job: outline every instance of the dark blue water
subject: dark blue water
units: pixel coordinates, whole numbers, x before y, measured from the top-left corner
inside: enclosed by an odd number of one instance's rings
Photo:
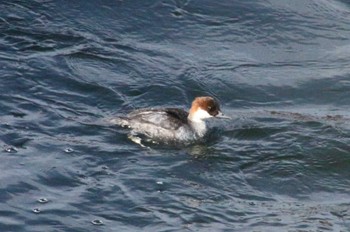
[[[178,0],[170,1],[81,1],[9,0],[0,2],[0,149],[0,231],[230,231],[350,231],[350,4],[346,1],[327,0],[293,1],[268,0],[248,1],[182,1]],[[123,114],[135,108],[155,106],[173,106],[188,108],[193,98],[201,95],[212,95],[221,101],[223,111],[234,119],[213,123],[219,128],[207,144],[196,144],[185,147],[154,145],[144,148],[127,139],[127,131],[107,124],[106,120],[118,114]]]

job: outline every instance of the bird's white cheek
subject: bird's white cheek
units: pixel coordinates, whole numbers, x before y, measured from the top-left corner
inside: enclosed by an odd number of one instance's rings
[[[193,121],[201,121],[203,119],[212,117],[207,111],[200,109],[196,111],[192,118]]]

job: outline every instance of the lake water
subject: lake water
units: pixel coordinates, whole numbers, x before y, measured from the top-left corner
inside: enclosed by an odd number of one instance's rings
[[[231,0],[172,1],[114,0],[86,1],[6,0],[0,2],[0,110],[0,231],[213,231],[350,231],[350,2],[343,0],[300,0],[292,1],[270,0],[245,1]],[[106,124],[106,119],[138,108],[155,106],[162,107],[174,106],[188,109],[193,98],[202,95],[212,95],[222,103],[222,111],[234,119],[223,121],[215,120],[210,126],[217,128],[207,142],[182,147],[157,144],[144,148],[128,140],[127,130]]]

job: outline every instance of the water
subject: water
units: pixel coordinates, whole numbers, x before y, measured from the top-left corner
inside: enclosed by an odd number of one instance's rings
[[[350,227],[350,145],[349,102],[350,96],[350,4],[346,1],[325,0],[295,1],[263,0],[255,1],[61,1],[27,0],[23,1],[1,1],[0,6],[0,87],[0,146],[1,150],[0,231],[348,231]],[[107,119],[135,108],[154,106],[175,106],[187,108],[194,97],[201,95],[213,95],[221,101],[223,111],[235,119],[223,122],[213,122],[220,128],[207,144],[196,144],[182,148],[155,144],[148,148],[144,148],[130,141],[125,130],[105,124]]]

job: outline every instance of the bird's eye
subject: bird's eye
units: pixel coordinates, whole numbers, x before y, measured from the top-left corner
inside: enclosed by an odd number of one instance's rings
[[[209,106],[208,109],[209,112],[213,112],[216,111],[216,107]]]

